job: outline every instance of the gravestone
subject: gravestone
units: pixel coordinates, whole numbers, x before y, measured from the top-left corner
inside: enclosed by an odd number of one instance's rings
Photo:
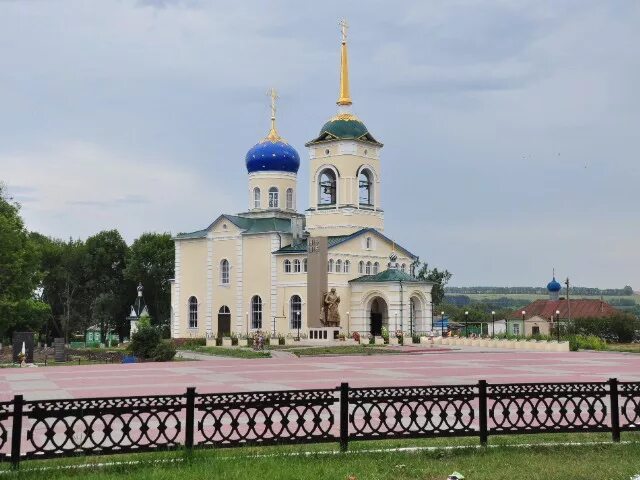
[[[327,237],[309,237],[307,241],[308,270],[307,279],[307,327],[322,327],[323,296],[327,290],[328,278],[327,261],[328,263],[328,241]]]
[[[24,342],[25,348],[25,363],[33,363],[34,347],[34,338],[35,334],[32,332],[15,332],[13,336],[13,355],[12,353],[14,363],[20,363],[18,359],[18,355],[22,350],[22,346]]]
[[[54,351],[54,360],[57,362],[65,362],[66,359],[65,354],[65,345],[64,338],[55,338],[53,343]]]

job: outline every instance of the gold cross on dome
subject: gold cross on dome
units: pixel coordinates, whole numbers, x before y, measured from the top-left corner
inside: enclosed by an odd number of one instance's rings
[[[271,97],[271,115],[272,119],[275,119],[276,113],[276,101],[279,97],[276,90],[272,87],[267,93],[267,95]]]
[[[348,23],[347,23],[346,19],[342,18],[344,19],[340,20],[339,25],[341,29],[342,37],[342,42],[345,43],[347,38],[347,30],[349,27]]]

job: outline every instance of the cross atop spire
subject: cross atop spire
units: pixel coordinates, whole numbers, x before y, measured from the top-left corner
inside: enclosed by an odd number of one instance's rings
[[[276,113],[277,109],[276,106],[276,102],[279,97],[275,88],[271,87],[266,94],[270,97],[271,101],[271,128],[269,133],[265,140],[268,140],[274,142],[279,141],[283,141],[277,131],[276,124]]]
[[[348,68],[348,62],[347,41],[346,43],[348,24],[346,20],[342,19],[339,23],[341,30],[342,37],[341,52],[340,86],[339,98],[337,102],[339,106],[347,107],[351,105],[352,101],[350,95]]]

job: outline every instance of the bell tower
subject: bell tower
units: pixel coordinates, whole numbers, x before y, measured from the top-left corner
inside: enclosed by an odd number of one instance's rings
[[[374,138],[363,123],[352,111],[352,100],[350,95],[347,38],[348,23],[343,19],[340,23],[342,37],[341,44],[340,79],[337,114],[324,124],[318,137],[307,143],[310,160],[310,169],[309,208],[306,213],[306,228],[311,235],[322,236],[348,235],[364,228],[384,229],[384,218],[381,202],[380,188],[381,184],[379,155],[383,145]]]

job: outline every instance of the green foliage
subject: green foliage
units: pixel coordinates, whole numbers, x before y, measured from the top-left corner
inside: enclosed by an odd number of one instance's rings
[[[141,319],[138,323],[138,330],[131,337],[131,341],[129,347],[129,351],[134,355],[144,359],[153,359],[156,348],[162,343],[162,338],[160,329],[151,325],[147,319]]]
[[[152,360],[159,362],[171,361],[175,356],[177,352],[176,348],[173,342],[169,340],[164,340],[159,343],[155,348],[152,353]]]
[[[569,337],[569,345],[571,351],[576,351],[580,349],[599,350],[606,350],[607,348],[606,342],[600,338],[594,335],[585,336],[583,335],[574,335]]]
[[[429,269],[428,263],[424,262],[418,269],[419,262],[416,266],[417,273],[416,278],[433,282],[435,283],[432,290],[432,300],[434,305],[439,305],[443,302],[445,294],[445,287],[453,275],[447,270],[438,270],[437,268]]]
[[[19,214],[19,205],[8,198],[4,186],[0,183],[0,340],[11,335],[14,330],[27,330],[38,331],[51,313],[49,308],[35,297],[34,292],[40,280],[38,265],[39,261],[37,248],[31,240]]]
[[[629,343],[637,339],[638,332],[640,331],[640,320],[632,315],[622,313],[612,317],[606,318],[583,318],[575,320],[568,326],[568,330],[574,334],[586,336],[593,335],[610,342]]]

